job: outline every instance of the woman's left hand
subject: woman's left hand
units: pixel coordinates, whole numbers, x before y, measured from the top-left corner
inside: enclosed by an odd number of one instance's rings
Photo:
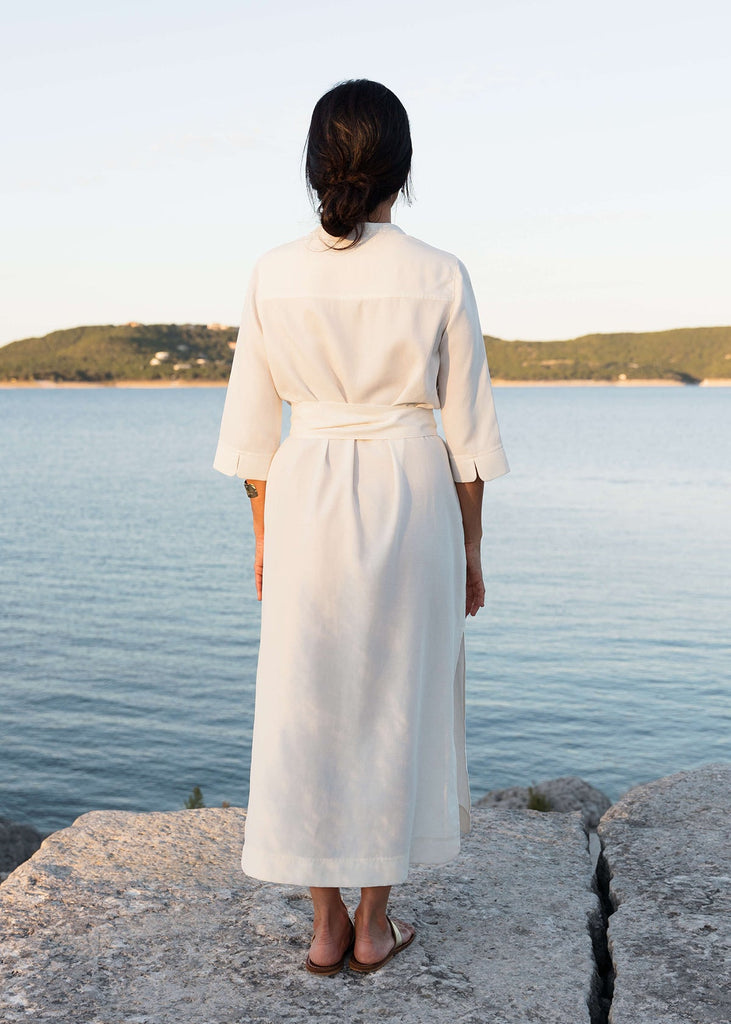
[[[250,499],[255,539],[255,579],[258,601],[262,600],[263,565],[264,543],[264,514],[266,490],[266,480],[249,480],[245,482],[250,485]]]
[[[264,543],[264,533],[257,535],[255,541],[255,579],[258,601],[262,600],[263,565]]]

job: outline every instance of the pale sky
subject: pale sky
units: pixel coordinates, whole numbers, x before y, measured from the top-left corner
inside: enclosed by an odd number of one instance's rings
[[[383,82],[399,96],[409,113],[414,147],[414,205],[396,204],[391,219],[409,233],[461,257],[472,277],[484,332],[507,338],[558,339],[593,332],[731,324],[730,66],[731,2],[724,0],[618,0],[603,5],[580,0],[347,1],[128,0],[113,6],[95,2],[3,4],[0,79],[3,94],[2,221],[0,343],[86,323],[238,322],[248,277],[258,254],[310,231],[317,222],[305,192],[302,153],[313,105],[324,92],[343,79],[364,77]]]

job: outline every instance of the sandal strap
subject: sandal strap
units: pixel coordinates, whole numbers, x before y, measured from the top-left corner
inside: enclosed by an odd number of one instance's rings
[[[403,944],[404,940],[402,934],[397,926],[391,918],[387,914],[387,919],[393,932],[395,943],[394,949],[396,949]]]

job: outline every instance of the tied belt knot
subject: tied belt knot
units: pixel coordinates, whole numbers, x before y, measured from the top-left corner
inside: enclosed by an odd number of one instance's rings
[[[388,439],[430,436],[438,434],[432,408],[412,404],[394,405],[324,401],[302,401],[292,404],[290,436],[353,439]]]

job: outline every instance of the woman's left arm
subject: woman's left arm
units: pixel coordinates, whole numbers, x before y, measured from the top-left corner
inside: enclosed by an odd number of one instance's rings
[[[281,439],[282,401],[274,383],[267,355],[263,325],[257,300],[260,262],[258,260],[251,275],[244,302],[222,414],[218,443],[214,460],[214,468],[227,475],[245,479],[251,502],[256,545],[255,578],[258,601],[262,600],[265,489],[270,465]]]
[[[262,323],[257,302],[258,262],[250,278],[234,351],[222,415],[217,448],[213,465],[215,469],[227,475],[242,478],[266,479],[272,459],[280,444],[282,416],[282,402],[273,380],[267,354]]]
[[[266,480],[259,480],[247,479],[246,483],[252,487],[256,494],[249,493],[252,511],[253,525],[255,540],[255,580],[258,600],[261,601],[262,597],[264,540],[264,513],[266,486]]]

